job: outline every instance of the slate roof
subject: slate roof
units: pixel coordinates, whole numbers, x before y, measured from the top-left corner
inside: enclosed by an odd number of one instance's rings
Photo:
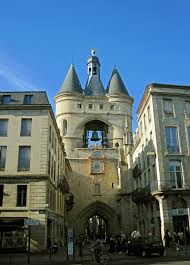
[[[129,94],[125,86],[117,69],[115,68],[114,68],[109,82],[108,84],[107,93],[111,95],[124,94],[129,96]]]
[[[0,91],[0,105],[3,104],[1,105],[48,105],[50,104],[46,93],[45,91]],[[28,95],[32,96],[31,103],[29,104],[29,103],[27,104],[25,100],[25,96],[26,96]],[[4,99],[4,96],[10,96],[10,101],[9,103],[5,103],[3,99]]]
[[[69,69],[66,77],[62,85],[60,91],[59,89],[59,93],[78,93],[82,94],[83,92],[81,85],[76,72],[74,67],[71,63],[71,65]]]
[[[85,95],[93,96],[104,95],[106,94],[106,92],[100,79],[98,75],[93,75],[89,77],[87,81],[85,91]]]

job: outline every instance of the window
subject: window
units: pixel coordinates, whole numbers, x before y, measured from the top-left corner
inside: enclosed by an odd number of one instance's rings
[[[33,95],[25,95],[24,98],[24,104],[32,104]]]
[[[151,117],[150,110],[150,106],[148,106],[147,110],[148,120],[149,124],[151,121]]]
[[[115,109],[115,105],[113,103],[110,107],[110,110],[114,110]]]
[[[17,188],[17,206],[24,207],[26,206],[27,188],[27,185],[18,185]]]
[[[152,130],[150,133],[150,140],[152,140]]]
[[[50,170],[51,162],[51,154],[49,150],[48,157],[48,174],[50,174]]]
[[[67,135],[67,120],[63,120],[63,136]]]
[[[51,144],[51,126],[49,126],[49,141]]]
[[[91,67],[89,67],[89,76],[91,73]]]
[[[4,137],[7,136],[8,126],[8,119],[0,119],[0,137]]]
[[[188,141],[189,149],[190,147],[190,127],[187,127]]]
[[[82,108],[82,104],[81,103],[77,103],[77,108],[80,109]]]
[[[3,203],[3,195],[4,185],[0,185],[0,207],[2,207]]]
[[[170,161],[169,167],[170,175],[170,179],[172,187],[172,189],[178,189],[182,188],[182,181],[181,166],[181,162],[179,161]]]
[[[5,169],[6,159],[6,155],[7,147],[5,146],[0,146],[0,171],[4,171]]]
[[[11,96],[9,95],[3,95],[1,101],[2,104],[10,104],[11,100]]]
[[[95,183],[94,186],[94,195],[100,195],[100,184],[99,183]]]
[[[186,115],[189,119],[190,117],[190,102],[186,102]]]
[[[92,104],[89,104],[88,107],[90,109],[92,109]]]
[[[97,67],[95,65],[93,68],[93,75],[97,75]]]
[[[140,123],[140,136],[142,136],[143,132],[142,120]]]
[[[146,115],[144,113],[143,117],[144,123],[144,130],[146,130]]]
[[[174,116],[173,109],[173,105],[172,100],[163,100],[164,115],[167,117],[173,117]]]
[[[178,135],[177,128],[175,127],[166,127],[165,130],[166,136],[167,152],[170,154],[178,154],[179,152],[179,150]]]
[[[102,103],[99,105],[99,109],[103,109],[103,105]]]
[[[31,136],[32,119],[22,119],[21,122],[21,129],[20,136]]]
[[[18,163],[18,171],[29,171],[30,169],[30,164],[31,150],[31,146],[19,146],[19,150]]]

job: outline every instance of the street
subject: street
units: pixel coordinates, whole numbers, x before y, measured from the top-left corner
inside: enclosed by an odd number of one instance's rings
[[[153,256],[145,258],[136,256],[116,255],[112,255],[111,257],[110,264],[122,264],[133,265],[135,264],[140,265],[144,264],[157,265],[161,264],[162,265],[168,264],[173,265],[190,265],[190,255],[185,255],[185,253],[178,253],[180,254],[166,256],[162,257],[157,256]],[[75,261],[66,261],[63,255],[31,255],[30,260],[30,264],[33,265],[47,265],[51,264],[54,265],[73,264],[78,265],[82,265],[82,264],[79,257],[75,257]],[[0,257],[0,265],[26,265],[28,264],[28,260],[27,255],[19,254],[11,254],[13,255],[5,254],[1,254]]]

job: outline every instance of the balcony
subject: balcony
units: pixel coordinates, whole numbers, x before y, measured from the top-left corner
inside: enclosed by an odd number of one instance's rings
[[[162,181],[157,182],[159,181],[154,181],[150,183],[150,189],[151,193],[160,192],[177,191],[179,191],[190,190],[190,185],[189,185],[185,183],[180,182],[178,183],[173,182],[170,180],[160,180]]]
[[[141,174],[141,169],[139,164],[137,164],[133,169],[133,177],[136,178],[140,176]]]
[[[131,193],[133,201],[136,202],[143,200],[145,196],[145,188],[138,188]]]
[[[167,146],[167,154],[173,155],[177,155],[180,154],[179,146]]]
[[[138,188],[131,193],[133,201],[136,202],[143,200],[147,197],[149,196],[153,196],[157,194],[171,192],[169,193],[184,192],[189,193],[190,191],[190,185],[185,184],[183,183],[182,185],[178,186],[174,185],[176,184],[174,183],[169,180],[163,180],[159,182],[158,181],[154,181],[149,184],[145,187],[141,188]]]
[[[57,187],[64,193],[69,193],[69,185],[65,176],[63,175],[61,176],[59,176],[57,184]]]

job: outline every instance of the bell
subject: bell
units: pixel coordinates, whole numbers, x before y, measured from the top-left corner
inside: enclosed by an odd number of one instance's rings
[[[95,131],[93,131],[92,136],[90,139],[90,141],[98,141],[101,139],[98,137],[98,133]]]

